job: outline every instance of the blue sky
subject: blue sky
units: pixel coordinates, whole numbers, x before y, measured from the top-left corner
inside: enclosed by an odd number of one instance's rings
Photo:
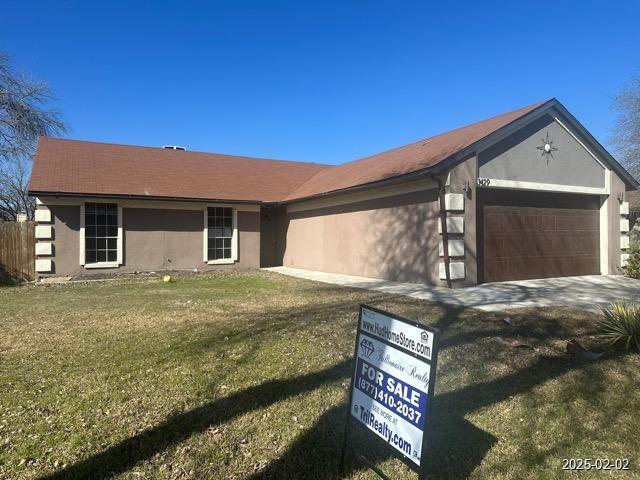
[[[57,95],[57,105],[71,128],[71,138],[141,145],[179,144],[195,150],[338,164],[397,146],[550,97],[556,97],[607,147],[615,118],[610,100],[634,73],[640,72],[640,2],[440,2],[306,1],[148,2],[39,2],[3,0],[0,50],[10,53],[19,67],[31,75],[48,82]]]

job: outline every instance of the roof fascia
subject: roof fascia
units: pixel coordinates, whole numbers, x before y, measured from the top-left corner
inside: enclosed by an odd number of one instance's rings
[[[33,197],[37,196],[48,197],[73,197],[96,198],[130,199],[135,200],[164,201],[196,202],[200,203],[204,202],[221,203],[246,204],[269,204],[274,202],[259,200],[237,200],[227,199],[205,198],[193,198],[158,196],[146,196],[136,195],[114,194],[77,193],[42,191],[29,190],[28,195]]]

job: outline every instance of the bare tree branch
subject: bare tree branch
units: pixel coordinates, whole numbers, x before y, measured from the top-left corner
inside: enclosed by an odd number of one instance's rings
[[[19,213],[26,213],[29,219],[33,219],[33,215],[35,210],[35,200],[27,195],[27,185],[29,181],[29,169],[28,160],[22,159],[18,159],[14,163],[3,165],[0,169],[0,220],[11,221],[16,220]]]
[[[48,136],[61,134],[65,132],[66,128],[57,111],[47,107],[53,99],[51,91],[45,83],[33,80],[24,75],[17,72],[11,66],[8,55],[0,52],[0,163],[10,161],[16,157],[32,157],[38,136]]]
[[[621,162],[636,179],[640,179],[640,74],[632,79],[614,99],[614,106],[618,113],[616,125],[612,139],[612,142],[617,150],[617,154]]]
[[[0,167],[0,220],[9,221],[13,221],[17,219],[18,213],[27,213],[28,219],[33,219],[35,208],[35,200],[27,195],[27,190],[30,166],[28,159],[17,159],[13,162],[8,162]]]
[[[57,111],[48,107],[54,96],[45,83],[31,79],[13,69],[8,55],[0,51],[0,220],[15,220],[18,213],[25,212],[32,219],[35,208],[35,200],[27,196],[27,190],[32,160],[38,137],[58,135],[65,132],[66,128]]]

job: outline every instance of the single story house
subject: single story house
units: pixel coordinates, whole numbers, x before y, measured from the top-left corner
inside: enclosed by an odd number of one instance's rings
[[[593,274],[616,274],[625,262],[629,225],[625,191],[638,189],[638,183],[557,100],[551,99],[379,154],[336,166],[192,152],[179,148],[153,148],[48,138],[40,138],[28,191],[37,198],[36,224],[36,269],[40,276],[62,276],[108,272],[229,269],[283,266],[407,282],[458,287],[494,281]]]

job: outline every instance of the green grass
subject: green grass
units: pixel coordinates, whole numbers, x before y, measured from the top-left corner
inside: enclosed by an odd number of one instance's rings
[[[514,327],[502,321],[505,314],[491,314],[378,293],[326,285],[260,272],[178,277],[174,283],[165,284],[158,278],[10,288],[0,288],[0,478],[208,478],[217,479],[272,478],[336,478],[359,303],[365,302],[441,328],[442,338],[428,458],[430,478],[578,478],[578,473],[562,472],[562,458],[629,458],[631,471],[617,473],[617,478],[637,478],[640,470],[638,423],[640,355],[609,354],[597,361],[578,361],[564,354],[565,341],[571,337],[592,345],[597,315],[569,309],[513,310]],[[377,443],[366,446],[367,455],[395,478],[416,478]],[[378,478],[357,461],[349,460],[348,476],[355,479]],[[503,339],[522,339],[533,348],[509,348]],[[601,478],[606,472],[579,472],[580,478]]]

